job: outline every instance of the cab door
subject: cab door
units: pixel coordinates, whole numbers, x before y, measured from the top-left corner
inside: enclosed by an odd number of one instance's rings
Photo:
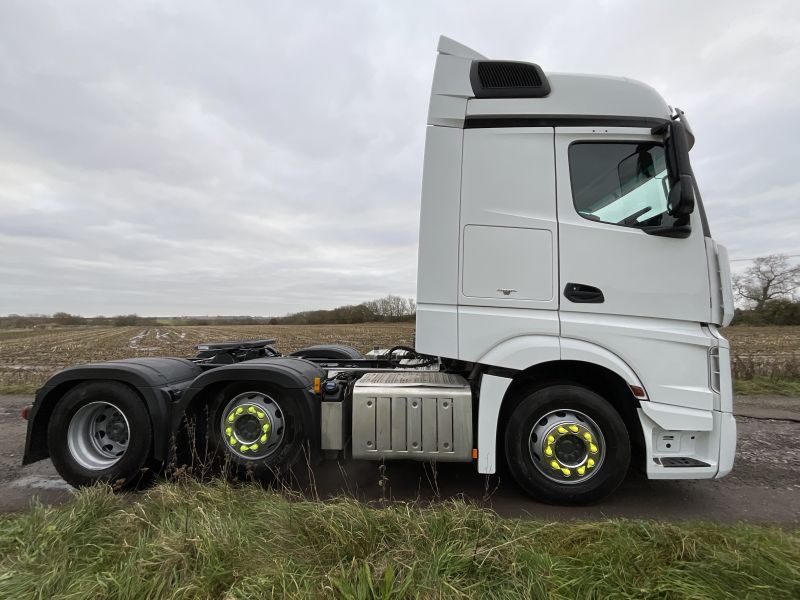
[[[674,219],[665,212],[669,186],[662,142],[647,129],[629,128],[564,128],[555,129],[555,150],[560,266],[559,294],[563,329],[571,314],[618,315],[700,322],[709,322],[710,295],[702,227],[698,209],[690,216],[691,234],[684,239],[648,234],[646,228],[667,225]]]
[[[459,359],[480,362],[492,348],[515,337],[526,335],[548,336],[557,359],[558,317],[558,239],[555,190],[554,129],[550,127],[482,128],[464,130],[460,216],[460,246],[458,308]]]

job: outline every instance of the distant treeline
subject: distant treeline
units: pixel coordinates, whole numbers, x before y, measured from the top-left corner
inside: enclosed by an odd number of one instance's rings
[[[388,322],[409,321],[415,319],[416,309],[415,300],[392,295],[355,305],[344,306],[328,310],[305,311],[280,317],[226,316],[145,317],[134,314],[110,316],[85,317],[64,312],[58,312],[51,315],[16,315],[0,316],[0,328],[10,329],[41,328],[83,325],[106,326],[170,326],[237,325],[294,324],[341,324],[375,322]]]
[[[800,325],[800,301],[785,299],[773,299],[765,302],[762,308],[745,309],[736,309],[732,325]]]
[[[374,322],[397,322],[414,320],[416,313],[416,305],[415,300],[392,295],[355,305],[349,305],[327,310],[306,311],[270,319],[270,324],[344,324]]]

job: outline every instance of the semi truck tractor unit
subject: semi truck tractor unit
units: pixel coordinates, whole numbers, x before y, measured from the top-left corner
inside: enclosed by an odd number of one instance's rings
[[[365,354],[343,345],[317,345],[281,356],[272,340],[203,344],[195,358],[140,358],[76,366],[54,375],[38,392],[29,412],[24,464],[50,457],[64,480],[78,487],[102,480],[129,486],[186,455],[219,457],[242,472],[267,476],[311,459],[395,460],[473,462],[479,474],[494,474],[500,465],[535,499],[572,505],[597,501],[614,491],[634,465],[654,479],[720,478],[732,470],[736,440],[728,343],[718,330],[733,317],[727,250],[713,240],[688,156],[695,139],[683,112],[670,107],[652,87],[626,78],[544,72],[537,64],[490,59],[444,36],[439,43],[428,114],[421,199],[415,347],[386,348]]]

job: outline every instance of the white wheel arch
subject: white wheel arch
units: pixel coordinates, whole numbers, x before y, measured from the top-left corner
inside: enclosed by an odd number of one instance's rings
[[[580,340],[550,336],[529,335],[516,337],[502,342],[493,348],[480,359],[480,364],[510,369],[521,372],[541,364],[550,362],[571,361],[583,362],[604,368],[618,375],[629,387],[634,386],[644,390],[643,384],[630,366],[617,355],[596,344]],[[494,473],[496,469],[496,453],[497,427],[500,411],[513,378],[494,375],[484,375],[482,379],[478,415],[478,472],[487,474]]]

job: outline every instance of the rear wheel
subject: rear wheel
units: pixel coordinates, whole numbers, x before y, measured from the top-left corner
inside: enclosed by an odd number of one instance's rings
[[[123,487],[132,486],[144,478],[143,470],[150,456],[152,437],[150,419],[142,399],[130,388],[118,382],[108,381],[93,381],[80,384],[68,392],[56,405],[48,425],[48,445],[51,459],[58,472],[67,482],[76,487],[90,485],[99,481],[107,482]]]
[[[509,468],[514,478],[532,497],[545,502],[557,504],[586,504],[600,500],[613,492],[625,477],[630,461],[630,442],[626,427],[619,414],[605,399],[589,389],[574,385],[552,385],[530,394],[520,402],[511,415],[506,426],[505,447]]]
[[[277,387],[263,384],[244,384],[236,383],[225,387],[210,406],[202,428],[213,455],[222,460],[225,473],[239,479],[251,475],[258,479],[267,480],[279,473],[289,470],[303,455],[304,442],[309,439],[310,431],[300,407],[287,391]]]

